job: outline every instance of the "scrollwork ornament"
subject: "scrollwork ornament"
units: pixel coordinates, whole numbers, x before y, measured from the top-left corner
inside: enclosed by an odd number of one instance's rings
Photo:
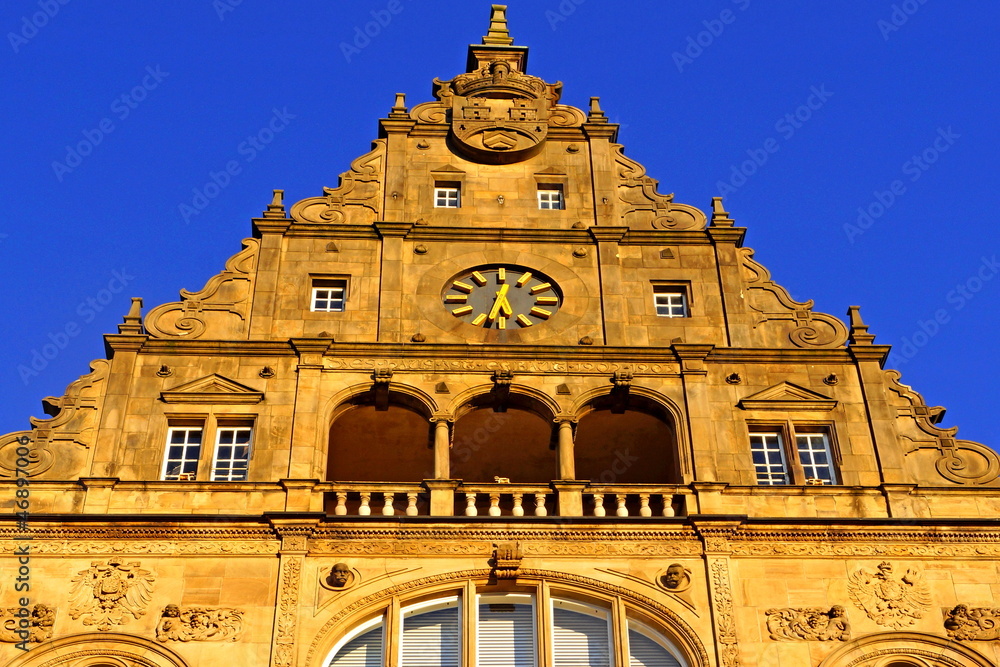
[[[766,611],[766,626],[771,639],[777,641],[849,641],[851,637],[850,625],[847,619],[845,607],[836,605],[829,609],[816,607],[810,608],[774,608]]]
[[[0,643],[38,643],[52,638],[55,620],[56,608],[43,604],[35,604],[29,613],[26,607],[0,608]]]
[[[991,641],[1000,639],[1000,609],[994,608],[971,608],[964,604],[960,604],[951,609],[945,609],[944,627],[950,638],[959,641]]]
[[[169,604],[164,608],[156,628],[156,639],[161,642],[176,641],[180,642],[203,641],[238,641],[243,631],[243,610],[226,608],[192,607],[182,608],[174,604]]]
[[[727,667],[740,667],[741,664],[735,626],[733,603],[728,564],[725,560],[717,560],[711,564],[712,589],[715,609],[717,614],[717,625],[723,665]]]

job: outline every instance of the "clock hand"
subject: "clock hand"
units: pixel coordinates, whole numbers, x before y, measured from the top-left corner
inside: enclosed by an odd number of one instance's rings
[[[496,294],[496,299],[488,315],[490,321],[495,320],[502,308],[508,317],[509,317],[512,312],[512,308],[509,303],[506,295],[509,288],[509,284],[504,283]]]

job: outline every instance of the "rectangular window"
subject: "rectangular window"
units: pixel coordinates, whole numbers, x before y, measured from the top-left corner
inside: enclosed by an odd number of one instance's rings
[[[786,485],[790,483],[785,457],[782,434],[778,432],[756,432],[750,434],[751,452],[756,474],[757,484],[762,485]]]
[[[796,431],[796,442],[799,460],[804,470],[806,484],[836,484],[828,434],[824,432],[818,432],[804,433]]]
[[[226,426],[220,425],[217,430],[215,452],[212,467],[211,481],[246,481],[252,436],[252,426]]]
[[[538,201],[538,208],[542,210],[564,210],[564,204],[563,191],[561,186],[540,186],[537,193]]]
[[[688,317],[687,297],[684,287],[667,285],[653,285],[653,292],[654,303],[657,316],[662,317],[679,318]]]
[[[459,208],[461,205],[461,194],[460,185],[456,183],[436,183],[434,193],[435,208]]]
[[[172,426],[168,428],[167,443],[162,477],[164,480],[191,481],[196,480],[203,433],[203,425],[195,426]]]
[[[347,283],[347,279],[314,279],[312,283],[311,310],[315,312],[341,312],[345,310]]]

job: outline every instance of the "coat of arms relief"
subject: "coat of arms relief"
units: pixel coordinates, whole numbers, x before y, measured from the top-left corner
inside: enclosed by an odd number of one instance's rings
[[[75,620],[82,617],[84,625],[96,626],[98,630],[107,631],[145,614],[150,601],[155,574],[142,568],[139,562],[124,563],[118,560],[112,559],[106,562],[94,561],[89,569],[81,571],[72,580],[70,617]]]
[[[889,562],[882,561],[874,572],[866,568],[862,568],[850,576],[848,589],[851,599],[857,607],[866,613],[871,620],[880,625],[897,629],[911,625],[930,609],[931,600],[929,587],[919,571],[911,568],[902,576],[894,576],[893,567]]]

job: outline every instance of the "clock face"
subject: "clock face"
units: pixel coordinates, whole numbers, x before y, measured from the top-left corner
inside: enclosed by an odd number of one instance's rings
[[[455,317],[476,327],[491,329],[515,329],[532,327],[545,322],[557,312],[562,302],[562,295],[557,285],[546,276],[528,268],[511,265],[487,265],[460,274],[445,287],[444,304]]]

